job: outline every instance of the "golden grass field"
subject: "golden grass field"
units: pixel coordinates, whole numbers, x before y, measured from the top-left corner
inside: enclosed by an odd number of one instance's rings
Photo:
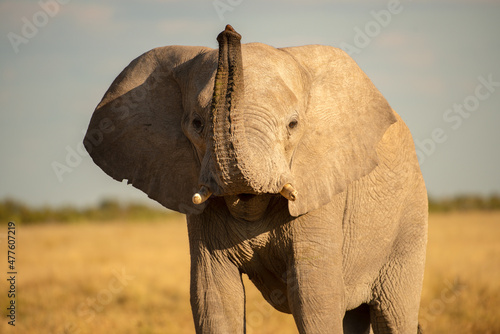
[[[7,270],[6,225],[1,225],[0,240],[2,279],[0,285],[0,304],[2,311],[0,333],[48,333],[52,334],[117,333],[194,333],[189,304],[189,256],[186,224],[183,217],[174,215],[171,219],[151,222],[116,222],[65,224],[17,225],[17,316],[15,328],[8,325],[5,315],[8,303],[6,274]],[[420,317],[426,333],[492,333],[500,333],[500,213],[473,213],[434,214],[430,216],[427,261]],[[249,333],[297,333],[291,316],[274,311],[263,299],[255,288],[245,280],[247,289],[247,323]]]

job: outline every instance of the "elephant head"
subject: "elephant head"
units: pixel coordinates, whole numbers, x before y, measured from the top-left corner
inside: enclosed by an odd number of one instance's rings
[[[320,207],[329,202],[334,195],[345,190],[347,185],[371,172],[378,164],[376,147],[388,127],[395,122],[395,117],[388,103],[352,59],[338,48],[316,45],[278,49],[258,43],[240,45],[241,36],[229,25],[218,37],[219,51],[202,47],[171,46],[154,49],[133,60],[114,81],[93,114],[84,142],[92,158],[107,174],[120,181],[124,179],[169,209],[191,214],[202,213],[210,197],[237,197],[243,200],[281,194],[288,199],[289,214],[297,216]]]

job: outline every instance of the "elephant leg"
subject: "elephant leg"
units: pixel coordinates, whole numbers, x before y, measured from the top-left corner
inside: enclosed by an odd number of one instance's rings
[[[374,334],[410,333],[418,333],[418,321],[419,301],[414,300],[415,295],[420,296],[420,289],[417,293],[415,287],[418,287],[420,282],[410,279],[406,279],[399,282],[407,286],[407,290],[400,286],[388,286],[384,285],[380,286],[381,291],[377,292],[378,296],[370,305],[370,313],[371,323]]]
[[[423,221],[419,220],[411,220],[400,225],[406,228],[398,238],[391,256],[380,272],[379,278],[374,287],[374,298],[370,304],[371,325],[375,334],[400,333],[415,334],[419,332],[418,317],[425,262],[426,229],[422,228]]]
[[[336,277],[332,277],[325,273],[322,280],[315,280],[313,276],[317,275],[319,271],[318,267],[314,268],[305,268],[295,268],[288,278],[288,298],[291,310],[298,329],[300,334],[321,333],[342,333],[343,303],[344,295],[340,288],[335,287],[334,285],[342,286],[342,280],[336,280]]]
[[[205,334],[232,333],[245,333],[245,294],[241,274],[237,268],[231,264],[222,264],[215,260],[208,258],[200,259],[201,256],[193,256],[191,267],[191,304],[196,332]]]
[[[343,326],[344,334],[370,334],[370,316],[369,307],[367,304],[363,304],[355,309],[346,312],[343,321]]]
[[[334,217],[334,213],[324,216],[319,213],[312,213],[294,220],[291,231],[292,235],[291,249],[287,253],[291,255],[286,278],[288,299],[293,316],[300,333],[343,333],[342,320],[345,312],[344,305],[345,291],[342,273],[342,242],[341,223],[331,222],[325,222],[324,217]]]
[[[232,255],[225,244],[228,240],[225,235],[227,225],[225,219],[224,212],[214,212],[208,207],[203,214],[187,216],[191,264],[191,272],[190,299],[196,333],[210,334],[229,333],[241,334],[245,332],[245,293],[241,273],[238,266],[230,259]]]

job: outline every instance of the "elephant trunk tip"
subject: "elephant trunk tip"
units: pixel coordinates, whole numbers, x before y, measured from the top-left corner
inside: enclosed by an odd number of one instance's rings
[[[294,201],[297,199],[298,193],[293,186],[289,183],[288,183],[286,184],[285,184],[280,192],[281,195],[285,198],[290,201]]]
[[[236,32],[233,27],[229,24],[227,24],[225,28],[225,31],[234,32]]]
[[[224,44],[224,42],[228,42],[230,38],[231,39],[235,38],[238,43],[241,39],[241,36],[230,24],[226,25],[225,30],[218,35],[217,39],[220,44]]]
[[[207,187],[205,186],[201,186],[199,191],[193,195],[192,199],[193,203],[198,205],[203,203],[204,202],[212,195],[212,191]]]

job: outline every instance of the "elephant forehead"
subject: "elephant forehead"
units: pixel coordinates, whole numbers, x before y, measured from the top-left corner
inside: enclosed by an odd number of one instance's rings
[[[266,99],[270,99],[281,105],[285,103],[289,105],[295,101],[300,100],[307,95],[307,78],[303,69],[289,54],[280,50],[264,44],[256,43],[242,45],[243,68],[245,87],[245,96],[250,99],[259,100]]]
[[[205,77],[203,81],[198,79],[195,90],[197,93],[197,101],[198,105],[204,108],[210,106],[212,99],[214,91],[214,87],[215,77],[216,71],[214,70],[213,72]]]
[[[279,70],[279,68],[286,68],[292,66],[297,66],[297,64],[289,54],[271,46],[260,43],[251,43],[242,45],[242,57],[244,68],[248,66]]]
[[[200,54],[184,67],[177,69],[177,79],[183,91],[183,98],[186,106],[190,106],[190,104],[195,103],[202,107],[206,107],[210,105],[213,94],[213,90],[216,72],[217,70],[217,58],[218,50],[210,50],[210,51]]]

